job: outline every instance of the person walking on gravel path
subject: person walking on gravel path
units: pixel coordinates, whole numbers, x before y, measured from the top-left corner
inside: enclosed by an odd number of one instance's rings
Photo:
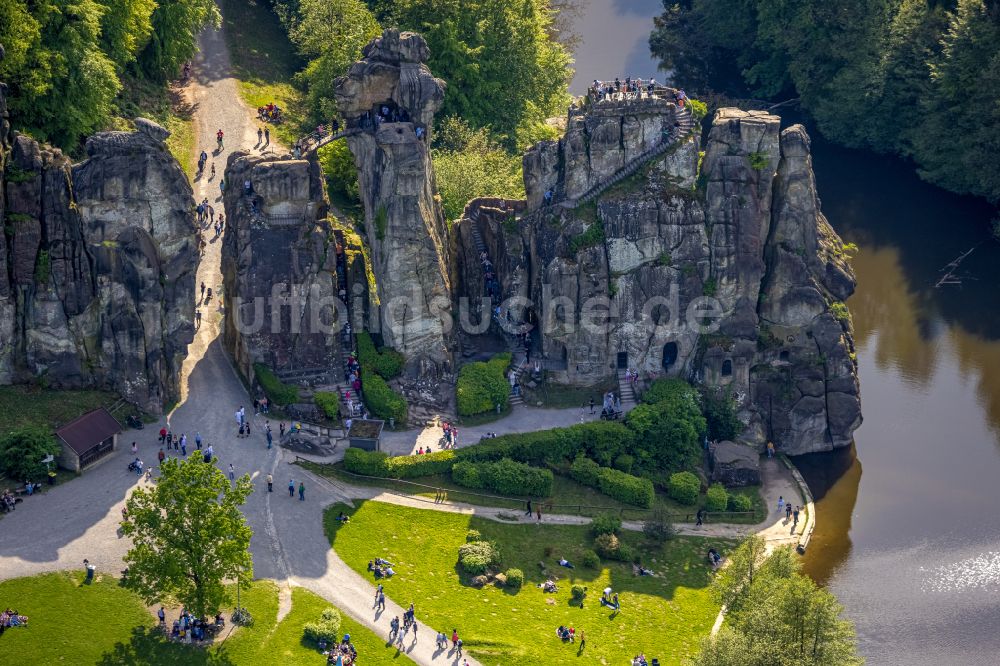
[[[270,142],[270,135],[269,128],[265,127],[264,131],[265,143],[264,148],[268,147]]]
[[[259,127],[257,131],[258,140],[257,145],[261,145],[262,141],[263,130]]]
[[[304,482],[300,481],[298,489],[299,495],[299,499],[300,501],[304,501],[304,497],[305,489]]]
[[[295,487],[294,480],[290,479],[288,487],[289,495],[290,497],[294,497]]]
[[[267,488],[269,493],[274,491],[273,490],[273,479],[271,474],[268,474],[266,478]]]
[[[217,133],[216,138],[217,136],[217,142],[218,150],[220,151],[224,149],[223,138],[224,140],[224,131],[220,128]]]
[[[201,451],[202,445],[202,438],[200,434],[200,432],[196,432],[195,438],[196,448]]]
[[[229,463],[229,472],[228,472],[231,483],[235,478],[234,470],[234,466],[233,463]]]

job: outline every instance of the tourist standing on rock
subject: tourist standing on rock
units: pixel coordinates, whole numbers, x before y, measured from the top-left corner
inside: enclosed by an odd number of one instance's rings
[[[264,131],[265,143],[264,147],[265,147],[269,146],[270,140],[270,135],[269,128],[265,127]]]
[[[779,513],[784,509],[784,505],[785,503],[783,497],[784,496],[779,496],[778,505],[778,509]]]
[[[257,131],[258,140],[257,144],[260,145],[262,141],[263,130],[259,127]]]

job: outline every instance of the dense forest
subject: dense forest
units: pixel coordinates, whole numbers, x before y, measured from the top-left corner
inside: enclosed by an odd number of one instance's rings
[[[10,91],[9,105],[16,128],[71,151],[79,147],[82,137],[113,124],[116,116],[134,113],[134,92],[145,84],[160,85],[178,75],[184,63],[195,55],[197,35],[204,26],[218,23],[219,13],[213,0],[173,0],[161,3],[145,0],[0,0],[0,40],[5,52],[0,65],[0,80],[8,84]]]
[[[979,195],[996,203],[1000,198],[1000,4],[997,0],[705,0],[664,0],[665,11],[658,19],[649,44],[664,68],[675,69],[677,80],[699,91],[744,86],[746,93],[771,99],[797,97],[825,136],[844,145],[898,154],[914,161],[923,179],[955,192]]]

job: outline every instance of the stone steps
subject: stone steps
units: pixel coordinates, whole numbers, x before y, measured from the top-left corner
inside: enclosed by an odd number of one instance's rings
[[[618,379],[619,396],[623,409],[636,405],[636,396],[631,382],[626,380],[624,371],[619,370],[617,379]]]

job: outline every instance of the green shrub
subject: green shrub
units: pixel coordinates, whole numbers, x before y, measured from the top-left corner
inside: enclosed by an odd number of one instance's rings
[[[593,487],[597,486],[599,481],[600,467],[597,463],[581,454],[574,461],[570,469],[570,474],[573,479],[582,484]]]
[[[632,469],[634,465],[635,459],[632,455],[622,453],[616,457],[612,466],[616,469],[626,473],[632,473]]]
[[[38,482],[47,474],[46,465],[40,461],[48,455],[59,456],[61,449],[54,436],[44,428],[33,426],[27,426],[12,431],[0,438],[0,474],[20,485],[27,480]]]
[[[522,570],[517,568],[511,568],[506,570],[505,574],[506,580],[506,586],[513,589],[518,589],[522,586],[524,579],[524,575]]]
[[[392,418],[397,426],[405,424],[406,420],[408,407],[405,399],[389,387],[382,377],[376,374],[368,373],[364,380],[363,389],[365,402],[372,414],[379,418],[386,420]]]
[[[620,518],[610,513],[601,513],[594,517],[590,525],[590,531],[595,536],[603,534],[616,534],[621,528],[622,522]]]
[[[443,450],[437,452],[420,455],[407,455],[390,457],[388,461],[388,475],[393,478],[406,479],[448,473],[451,469],[455,461],[454,450]]]
[[[270,402],[278,406],[284,406],[298,402],[299,398],[299,392],[297,387],[282,383],[271,371],[268,367],[260,363],[254,363],[254,373],[257,381],[261,386]]]
[[[507,407],[510,390],[510,385],[505,373],[511,361],[511,354],[506,353],[497,355],[487,362],[469,362],[460,369],[456,388],[457,408],[460,416],[469,416],[492,411],[499,405],[503,409]]]
[[[603,244],[605,240],[605,233],[602,221],[598,220],[590,224],[591,225],[583,232],[573,237],[570,241],[569,248],[570,254],[574,255],[585,249]]]
[[[662,509],[658,508],[653,511],[643,523],[643,533],[649,540],[657,544],[661,544],[673,538],[676,533],[668,513]]]
[[[830,311],[837,320],[842,322],[846,322],[850,320],[850,313],[848,307],[842,302],[838,301],[830,304]]]
[[[586,550],[581,557],[581,564],[585,567],[592,569],[596,569],[600,567],[600,556],[593,550]]]
[[[322,613],[319,621],[307,623],[303,626],[303,633],[306,640],[317,643],[321,640],[331,643],[336,643],[339,639],[339,632],[341,625],[342,619],[338,610],[329,606]]]
[[[467,542],[482,541],[481,531],[475,529],[471,529],[467,532],[466,539]]]
[[[688,102],[692,116],[695,121],[700,121],[706,117],[708,113],[708,109],[707,104],[697,99],[689,98]]]
[[[389,477],[389,457],[385,452],[377,451],[366,451],[360,448],[350,447],[345,450],[343,463],[345,470],[357,474],[384,478]]]
[[[486,541],[473,541],[462,545],[459,549],[459,564],[464,571],[471,575],[479,575],[485,573],[500,562],[500,554],[494,543]]]
[[[751,168],[757,171],[763,171],[769,165],[769,159],[766,153],[757,152],[753,152],[748,155]]]
[[[560,463],[566,460],[571,460],[582,454],[608,466],[620,452],[632,450],[635,440],[634,433],[621,423],[602,421],[596,421],[563,428],[505,435],[456,451],[459,458],[477,461],[493,461],[508,457],[517,461],[541,465],[548,463]]]
[[[705,508],[709,511],[724,511],[728,505],[728,493],[723,485],[717,483],[711,485],[708,489],[706,495]]]
[[[594,541],[594,549],[601,558],[608,559],[617,559],[621,544],[617,536],[613,534],[601,534],[596,537]]]
[[[736,404],[729,391],[712,391],[705,387],[700,393],[703,413],[706,421],[709,439],[714,441],[733,440],[745,427],[736,414]]]
[[[728,495],[728,503],[727,507],[729,511],[744,512],[748,512],[753,510],[753,503],[750,497],[740,494],[734,494],[736,493]]]
[[[633,562],[638,563],[642,560],[637,554],[634,548],[629,544],[622,542],[619,547],[616,559],[623,562]]]
[[[505,495],[546,497],[551,494],[554,477],[550,470],[533,467],[507,458],[496,462],[475,463],[466,461],[456,462],[451,468],[452,478],[455,483],[465,487],[491,490]]]
[[[367,331],[359,331],[356,336],[357,342],[358,362],[368,374],[374,373],[386,380],[392,379],[401,374],[405,364],[405,359],[403,355],[393,349],[386,347],[377,350],[371,337]]]
[[[578,584],[574,584],[571,588],[571,597],[573,601],[577,603],[580,603],[585,599],[587,587]]]
[[[694,474],[687,471],[672,474],[669,478],[668,487],[668,493],[670,497],[681,504],[690,505],[694,505],[697,501],[701,486],[699,478]]]
[[[340,395],[334,392],[327,392],[319,391],[314,394],[314,402],[320,409],[328,419],[337,419],[340,415],[339,406],[340,408]]]
[[[598,488],[603,494],[623,502],[636,506],[647,508],[652,507],[655,497],[655,492],[652,482],[648,479],[637,477],[611,468],[603,467],[599,471]]]

